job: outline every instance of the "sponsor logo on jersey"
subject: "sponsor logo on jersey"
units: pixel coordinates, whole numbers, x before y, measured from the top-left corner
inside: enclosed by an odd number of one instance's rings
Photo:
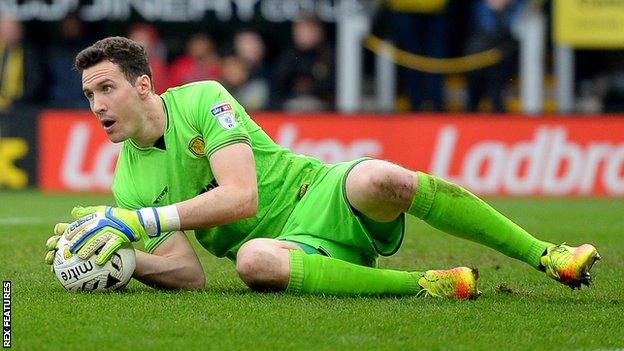
[[[221,103],[211,107],[211,112],[213,116],[217,118],[220,126],[224,129],[231,129],[236,127],[237,123],[233,109],[229,103]]]
[[[161,202],[164,197],[168,192],[168,186],[165,186],[160,193],[153,202],[153,204],[157,204]]]
[[[201,136],[197,136],[190,140],[188,147],[191,152],[196,156],[201,157],[205,156],[205,152],[204,150],[205,144],[203,139]]]
[[[213,177],[213,180],[201,190],[197,195],[202,194],[211,190],[217,187],[218,185],[217,181]]]

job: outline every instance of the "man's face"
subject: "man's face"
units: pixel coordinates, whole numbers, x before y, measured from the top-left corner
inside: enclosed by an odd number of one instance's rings
[[[141,102],[136,87],[129,83],[117,65],[106,60],[82,71],[82,82],[83,92],[89,102],[91,110],[99,120],[107,136],[112,142],[117,143],[136,136],[140,133],[142,125]]]
[[[318,46],[322,42],[323,38],[323,33],[322,29],[318,23],[311,20],[302,20],[302,21],[294,23],[293,32],[293,39],[295,46],[301,50],[306,51],[313,49]]]
[[[10,46],[19,43],[22,39],[23,33],[22,26],[20,22],[14,18],[7,15],[2,15],[0,18],[0,41],[4,42],[5,45]]]

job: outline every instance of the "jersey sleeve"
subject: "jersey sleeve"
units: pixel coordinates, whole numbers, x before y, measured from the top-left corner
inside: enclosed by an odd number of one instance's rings
[[[249,117],[244,109],[220,83],[216,82],[207,82],[201,91],[203,92],[196,110],[197,118],[199,124],[197,127],[203,136],[205,145],[204,149],[206,157],[209,159],[214,152],[226,146],[237,143],[243,143],[250,144],[250,139],[246,127]]]

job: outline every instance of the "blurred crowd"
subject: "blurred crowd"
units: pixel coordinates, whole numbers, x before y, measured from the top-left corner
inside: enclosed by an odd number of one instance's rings
[[[314,16],[306,16],[292,23],[292,43],[279,52],[270,63],[267,59],[267,48],[261,32],[250,28],[241,27],[233,34],[229,45],[218,44],[209,33],[201,31],[193,33],[185,42],[184,50],[173,58],[168,52],[168,47],[153,24],[135,23],[126,32],[112,34],[125,36],[138,42],[144,46],[149,56],[155,92],[162,93],[169,87],[200,80],[216,80],[223,84],[238,101],[249,110],[263,110],[270,109],[306,111],[332,110],[334,93],[333,48],[325,38],[325,25]],[[42,49],[31,42],[24,36],[24,24],[12,17],[5,15],[0,16],[0,111],[13,107],[36,104],[56,108],[87,108],[86,100],[82,95],[80,76],[73,68],[73,61],[77,53],[97,39],[88,35],[84,24],[76,14],[70,14],[58,24],[58,40]]]
[[[320,111],[334,110],[335,78],[335,24],[321,22],[317,17],[310,15],[303,16],[289,25],[289,36],[277,47],[267,45],[266,38],[275,35],[258,26],[248,27],[237,24],[232,32],[218,38],[209,30],[197,30],[184,37],[174,38],[180,50],[174,51],[171,38],[166,39],[157,25],[138,22],[125,25],[105,33],[92,34],[77,14],[71,13],[55,25],[55,34],[46,36],[50,41],[35,40],[38,33],[25,35],[27,25],[6,14],[0,16],[0,111],[31,105],[59,108],[88,108],[81,91],[80,75],[72,69],[74,57],[79,51],[105,35],[123,35],[140,42],[149,54],[156,93],[161,93],[169,87],[194,81],[210,79],[219,81],[249,110]],[[518,57],[517,24],[527,0],[386,0],[374,18],[373,31],[403,51],[435,58],[464,56],[497,47],[503,53],[501,62],[479,70],[450,75],[432,74],[399,67],[396,111],[463,111],[512,112],[517,105]],[[597,56],[581,52],[577,54],[581,65],[587,64],[594,69],[578,69],[578,111],[585,112],[624,111],[624,61],[618,52],[598,57],[606,62],[603,71],[590,63]],[[367,67],[365,81],[369,87],[373,74]],[[368,52],[366,66],[370,68],[373,54]]]

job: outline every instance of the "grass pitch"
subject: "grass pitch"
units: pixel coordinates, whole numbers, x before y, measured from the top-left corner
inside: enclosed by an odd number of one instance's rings
[[[258,349],[371,350],[447,349],[530,350],[614,350],[624,348],[624,290],[623,229],[624,199],[493,199],[489,202],[519,224],[542,239],[574,245],[585,242],[595,243],[603,258],[593,269],[594,284],[588,289],[573,291],[520,262],[507,258],[490,249],[439,232],[419,222],[411,222],[402,248],[396,256],[381,261],[381,267],[410,270],[425,270],[463,265],[478,267],[480,271],[479,285],[484,294],[476,301],[457,301],[411,297],[383,298],[302,296],[251,293],[238,279],[231,261],[213,258],[193,240],[207,275],[207,289],[200,292],[165,292],[152,289],[133,281],[124,292],[105,294],[67,293],[43,262],[44,243],[56,221],[67,220],[72,205],[112,204],[112,197],[104,195],[44,195],[38,192],[0,192],[0,280],[12,280],[12,347],[17,350],[94,350],[111,349],[144,350],[254,350]]]

